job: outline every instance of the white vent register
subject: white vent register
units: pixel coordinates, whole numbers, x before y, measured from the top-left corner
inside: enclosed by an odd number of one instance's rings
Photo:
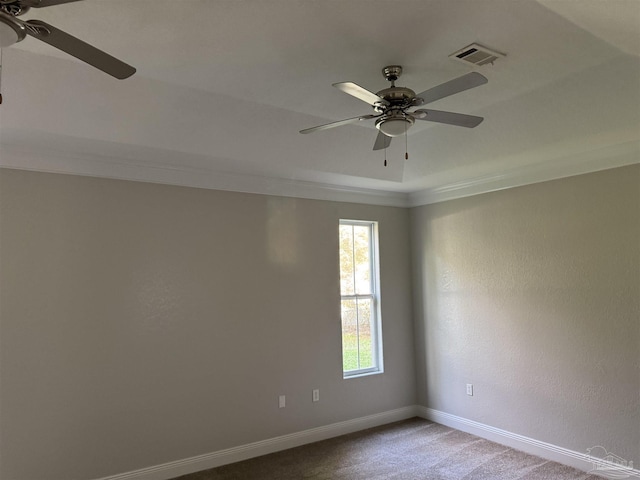
[[[478,66],[489,64],[493,64],[496,60],[505,56],[505,54],[495,51],[481,45],[474,43],[449,55],[450,58],[470,64]]]

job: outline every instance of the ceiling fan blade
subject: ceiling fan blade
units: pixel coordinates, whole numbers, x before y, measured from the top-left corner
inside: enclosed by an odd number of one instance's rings
[[[470,128],[476,127],[485,119],[481,117],[444,111],[422,109],[412,113],[417,113],[422,115],[413,117],[419,120],[428,121],[452,125]]]
[[[378,117],[380,115],[364,115],[334,122],[301,130],[299,133],[306,134],[328,129],[352,123],[356,123],[359,121],[366,120]]]
[[[36,8],[40,8],[44,7],[53,6],[66,3],[76,2],[82,0],[20,0],[20,4],[24,6]]]
[[[352,82],[342,82],[333,84],[333,86],[344,92],[357,98],[373,106],[380,105],[389,105],[388,101],[381,97]]]
[[[390,145],[392,138],[379,131],[374,144],[373,150],[381,150],[386,148]]]
[[[415,96],[423,99],[422,104],[427,104],[448,96],[482,85],[488,82],[487,78],[476,72],[472,72],[434,87],[418,94]]]
[[[124,79],[129,77],[136,72],[135,68],[88,44],[83,41],[56,28],[44,22],[37,20],[29,20],[22,23],[26,26],[28,35],[51,45],[73,56],[118,79]]]

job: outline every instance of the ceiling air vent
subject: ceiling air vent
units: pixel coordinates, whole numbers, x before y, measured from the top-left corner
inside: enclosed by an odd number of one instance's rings
[[[493,62],[499,58],[503,58],[505,54],[494,51],[478,44],[472,44],[449,55],[452,59],[472,64],[477,66],[481,66],[489,63],[493,64]]]

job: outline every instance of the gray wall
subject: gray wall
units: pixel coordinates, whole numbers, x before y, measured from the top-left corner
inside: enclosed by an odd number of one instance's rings
[[[0,478],[10,480],[94,478],[128,471],[417,403],[580,452],[598,444],[629,460],[640,460],[640,166],[632,166],[407,210],[215,191],[0,169]],[[344,381],[341,374],[338,287],[337,222],[340,217],[380,220],[385,374]],[[277,395],[287,394],[287,409],[277,409]],[[311,403],[311,389],[321,389],[321,402]],[[465,383],[474,383],[475,396],[465,396]]]
[[[640,166],[636,165],[416,208],[411,211],[419,404],[583,453],[590,447],[600,445],[630,461],[640,462]],[[474,397],[465,395],[466,383],[474,384]]]
[[[0,413],[1,478],[7,480],[62,480],[95,478],[146,467],[319,426],[415,404],[415,369],[412,332],[408,210],[264,196],[2,169],[0,173]],[[358,379],[342,380],[339,307],[338,218],[379,220],[385,373]],[[278,410],[277,395],[287,394],[287,408]],[[320,388],[321,402],[311,403],[311,389]]]

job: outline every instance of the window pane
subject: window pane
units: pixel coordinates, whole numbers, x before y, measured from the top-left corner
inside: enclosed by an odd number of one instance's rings
[[[354,282],[354,265],[353,228],[351,225],[340,225],[339,229],[340,265],[340,277],[341,295],[352,295],[355,293]]]
[[[342,300],[342,329],[343,371],[355,370],[359,368],[358,355],[358,333],[356,300]]]
[[[342,336],[343,358],[343,370],[348,371],[360,369],[370,368],[375,366],[374,349],[374,345],[372,333],[372,298],[358,298],[356,299],[342,299]]]
[[[355,290],[356,294],[371,294],[371,273],[370,250],[370,226],[353,226],[353,243],[355,270]]]
[[[374,366],[373,346],[373,342],[371,325],[372,321],[371,315],[372,309],[372,303],[371,299],[363,299],[361,298],[357,300],[358,320],[358,334],[359,356],[359,368],[370,368]]]

